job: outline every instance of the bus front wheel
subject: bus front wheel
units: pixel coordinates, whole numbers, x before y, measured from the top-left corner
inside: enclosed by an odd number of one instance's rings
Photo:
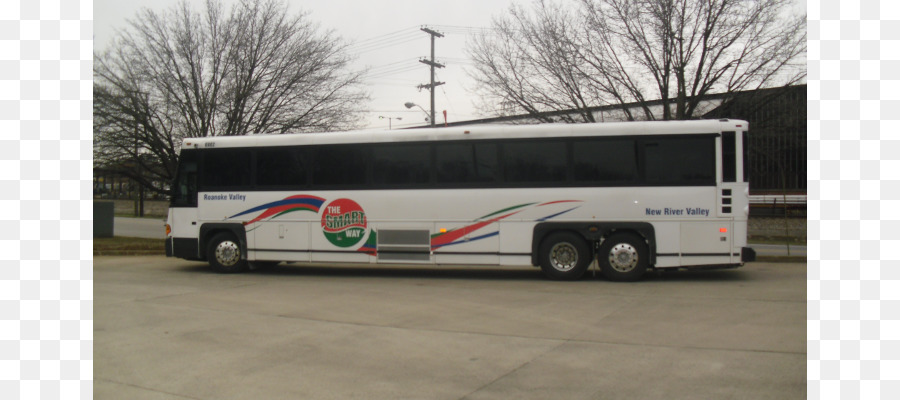
[[[648,268],[648,247],[644,241],[635,234],[625,233],[619,233],[608,238],[602,243],[598,256],[601,272],[607,279],[615,281],[634,281],[639,280]]]
[[[244,271],[247,267],[247,261],[242,259],[241,247],[238,241],[229,233],[224,232],[216,235],[210,240],[207,250],[207,256],[209,263],[216,271],[224,273],[232,273]]]
[[[540,250],[540,266],[543,274],[548,278],[556,280],[576,280],[582,277],[592,260],[592,256],[589,245],[579,236],[570,232],[559,232],[551,235],[543,241]]]

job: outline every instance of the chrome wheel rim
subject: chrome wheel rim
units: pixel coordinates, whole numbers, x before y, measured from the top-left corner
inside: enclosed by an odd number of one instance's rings
[[[572,270],[576,265],[578,261],[578,253],[576,248],[572,244],[565,242],[561,243],[558,243],[551,248],[550,255],[550,263],[553,268],[559,271],[566,272]]]
[[[635,269],[638,263],[638,256],[637,249],[633,246],[627,243],[620,243],[612,247],[608,255],[608,259],[610,267],[619,272],[629,272]]]
[[[237,264],[240,260],[240,250],[237,244],[231,241],[223,241],[218,244],[215,250],[215,255],[217,262],[224,266],[229,267]]]

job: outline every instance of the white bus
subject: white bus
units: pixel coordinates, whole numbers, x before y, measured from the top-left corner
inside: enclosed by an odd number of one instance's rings
[[[482,126],[401,130],[200,138],[184,139],[167,222],[166,256],[208,261],[219,272],[235,272],[279,262],[539,266],[547,278],[568,280],[579,279],[596,259],[602,275],[612,280],[638,280],[648,268],[740,266],[756,256],[746,244],[749,203],[746,166],[748,123],[737,120],[688,121]]]

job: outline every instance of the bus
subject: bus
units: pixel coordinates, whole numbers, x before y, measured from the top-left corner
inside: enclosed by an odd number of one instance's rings
[[[748,184],[746,167],[748,122],[722,119],[685,121],[471,126],[398,130],[190,138],[183,141],[166,224],[166,256],[207,262],[219,272],[238,272],[283,262],[509,266],[536,266],[549,279],[578,280],[595,261],[603,277],[617,281],[635,281],[650,269],[693,267],[736,267],[756,257],[747,246]]]

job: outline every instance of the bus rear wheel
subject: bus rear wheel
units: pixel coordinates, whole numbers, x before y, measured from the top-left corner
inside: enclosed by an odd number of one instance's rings
[[[620,233],[607,238],[600,247],[598,259],[602,275],[613,281],[638,281],[647,270],[649,258],[647,245],[641,238],[634,234],[626,233]]]
[[[224,232],[216,235],[210,240],[207,250],[207,257],[210,265],[217,271],[223,273],[230,273],[241,272],[247,269],[247,261],[242,258],[241,247],[239,243],[232,234]]]
[[[570,232],[559,232],[551,235],[543,241],[540,250],[540,265],[542,272],[547,278],[557,280],[576,280],[581,278],[592,261],[592,256],[589,245],[579,236]]]

